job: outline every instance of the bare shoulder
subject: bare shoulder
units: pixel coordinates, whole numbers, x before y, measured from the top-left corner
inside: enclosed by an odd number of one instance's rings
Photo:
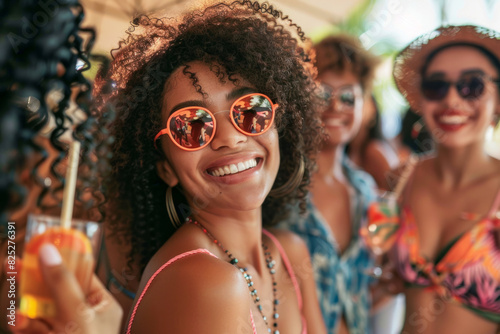
[[[365,153],[366,157],[365,157],[367,161],[374,162],[372,161],[379,162],[383,162],[388,163],[388,159],[387,155],[391,154],[387,147],[383,143],[378,141],[373,140],[371,141],[370,141],[366,147]]]
[[[167,332],[184,333],[207,332],[207,328],[211,328],[209,333],[216,333],[235,332],[236,326],[243,326],[242,332],[247,332],[244,328],[248,327],[250,307],[248,289],[241,274],[234,266],[211,255],[207,252],[193,252],[182,254],[170,262],[168,266],[162,266],[153,273],[149,273],[141,282],[140,303],[135,314],[133,321],[132,333],[160,333]]]
[[[204,290],[206,285],[216,287],[221,284],[234,283],[229,285],[227,289],[236,288],[235,293],[239,288],[239,282],[244,283],[242,276],[236,268],[230,264],[224,261],[219,259],[204,249],[198,249],[182,253],[166,261],[164,265],[157,269],[153,275],[143,275],[149,276],[148,281],[153,277],[160,281],[167,281],[173,283],[173,286],[180,289],[187,287],[191,290],[196,289]],[[170,286],[159,286],[157,290],[169,290]],[[203,279],[199,280],[202,275]]]
[[[204,235],[199,231],[197,227],[191,224],[185,224],[174,233],[164,245],[156,252],[148,263],[144,271],[142,281],[144,281],[144,277],[149,277],[163,265],[173,258],[181,254],[190,252],[196,250],[208,251],[214,253],[213,243]],[[143,285],[141,281],[141,288]]]
[[[388,184],[391,190],[394,190],[403,177],[403,176],[407,178],[411,176],[418,179],[418,175],[422,174],[427,175],[427,180],[429,174],[425,172],[432,166],[435,157],[431,155],[428,156],[411,156],[407,160],[391,170],[387,175]]]
[[[302,260],[305,256],[309,257],[308,250],[306,244],[302,238],[296,234],[290,231],[280,229],[276,229],[272,228],[267,230],[271,233],[276,237],[282,246],[292,264],[296,263]]]

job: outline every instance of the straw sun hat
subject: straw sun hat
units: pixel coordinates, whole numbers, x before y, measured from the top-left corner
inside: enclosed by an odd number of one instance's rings
[[[444,26],[424,35],[420,36],[398,54],[395,59],[394,69],[393,73],[396,84],[399,90],[408,101],[412,109],[418,109],[418,101],[420,97],[421,73],[423,67],[429,55],[435,50],[444,46],[463,43],[477,45],[491,52],[500,62],[500,33],[483,27],[470,25],[464,25],[462,26]]]

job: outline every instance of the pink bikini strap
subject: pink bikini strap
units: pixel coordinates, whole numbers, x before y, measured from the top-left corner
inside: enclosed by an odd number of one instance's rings
[[[273,235],[268,231],[264,229],[263,228],[263,233],[271,239],[278,249],[286,269],[289,274],[290,277],[295,290],[299,307],[300,310],[302,310],[302,299],[300,289],[295,275],[290,262],[286,254],[286,253],[279,242],[274,235]]]
[[[251,324],[253,332],[253,334],[257,334],[256,327],[255,325],[252,311],[250,309],[250,316]]]
[[[158,269],[155,272],[150,278],[137,301],[135,305],[129,321],[127,330],[126,334],[130,334],[132,325],[134,319],[138,308],[143,298],[153,281],[163,269],[175,262],[185,257],[196,254],[202,254],[202,253],[210,255],[217,258],[217,257],[206,249],[198,249],[182,253],[174,257],[164,264]],[[252,325],[255,329],[255,327],[252,321]],[[253,317],[252,320],[253,322]]]
[[[271,239],[278,249],[286,269],[290,277],[296,293],[299,309],[301,314],[302,328],[302,334],[307,334],[307,323],[305,318],[302,312],[303,303],[300,289],[297,280],[290,262],[286,253],[277,238],[268,231],[263,228],[263,233]]]
[[[206,249],[197,249],[183,253],[182,253],[169,260],[168,262],[164,264],[157,270],[155,272],[148,281],[138,300],[134,308],[129,321],[126,334],[130,334],[133,321],[135,317],[138,307],[142,300],[145,294],[152,282],[161,271],[171,264],[183,258],[191,255],[200,254],[204,253],[212,256],[216,258],[218,257]],[[250,309],[250,317],[253,334],[257,334],[256,327],[254,321],[253,315]]]

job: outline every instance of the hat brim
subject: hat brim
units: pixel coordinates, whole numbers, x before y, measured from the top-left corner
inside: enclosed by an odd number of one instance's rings
[[[420,36],[398,54],[395,59],[393,75],[398,89],[407,100],[413,110],[418,110],[419,106],[421,79],[422,69],[429,55],[435,50],[444,46],[463,43],[477,45],[489,51],[500,60],[500,33],[483,27],[470,25],[462,26],[449,26],[441,27],[427,34]]]

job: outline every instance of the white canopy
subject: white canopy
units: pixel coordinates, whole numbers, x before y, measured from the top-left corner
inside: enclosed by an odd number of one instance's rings
[[[189,6],[198,3],[198,0],[165,0],[161,1],[155,0],[81,0],[85,10],[85,20],[83,26],[95,27],[97,34],[97,39],[93,51],[107,54],[110,50],[118,45],[118,41],[126,36],[125,31],[129,28],[131,19],[139,13],[161,12],[169,16],[173,16],[189,8]],[[339,22],[344,18],[364,0],[353,0],[349,1],[337,0],[272,0],[271,3],[288,15],[308,34],[329,24]]]

